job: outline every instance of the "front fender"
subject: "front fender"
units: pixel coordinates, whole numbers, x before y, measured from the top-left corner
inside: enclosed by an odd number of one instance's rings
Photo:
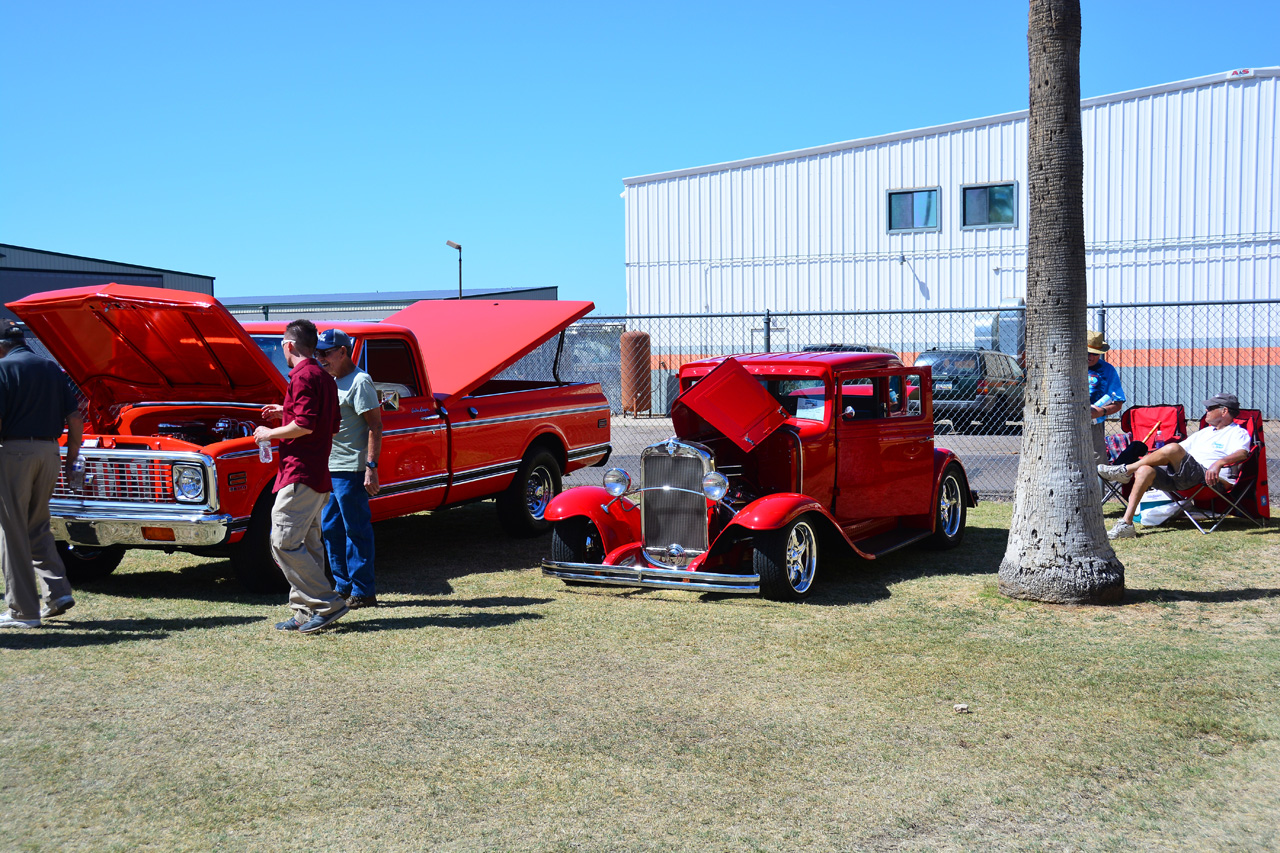
[[[836,520],[824,506],[812,497],[797,493],[775,493],[761,498],[747,505],[727,524],[717,541],[731,537],[734,528],[753,531],[763,531],[780,529],[803,514],[818,514],[825,522],[825,527],[862,558],[871,559],[875,558],[863,552],[852,542]]]
[[[640,514],[639,507],[627,497],[614,498],[601,486],[582,486],[567,490],[556,496],[548,506],[544,514],[545,520],[555,523],[578,517],[586,518],[593,523],[601,535],[606,553],[628,544],[639,541],[641,537]]]
[[[951,449],[941,448],[934,448],[933,473],[934,483],[933,490],[935,506],[941,483],[942,475],[947,465],[953,462],[960,467],[964,480],[964,484],[968,492],[968,507],[974,507],[978,506],[978,496],[970,486],[966,471],[962,462]]]

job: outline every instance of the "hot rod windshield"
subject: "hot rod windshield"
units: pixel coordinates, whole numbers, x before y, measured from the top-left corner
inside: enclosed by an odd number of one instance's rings
[[[826,385],[822,377],[808,377],[777,379],[759,375],[758,380],[768,393],[781,404],[789,416],[802,420],[821,421],[825,419],[827,395]]]
[[[283,352],[281,335],[251,335],[253,340],[265,355],[284,377],[288,378],[289,368]]]

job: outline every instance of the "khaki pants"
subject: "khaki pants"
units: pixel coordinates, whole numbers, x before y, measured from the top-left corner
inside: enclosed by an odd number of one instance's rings
[[[333,588],[325,572],[325,555],[322,536],[321,515],[330,494],[318,492],[301,483],[292,483],[277,491],[272,513],[271,546],[273,556],[291,585],[290,605],[299,616],[305,619],[317,614],[328,615],[346,606],[344,601]]]
[[[6,588],[6,602],[15,619],[39,619],[42,584],[48,601],[72,593],[50,529],[50,501],[57,483],[61,462],[58,444],[48,441],[11,440],[0,444],[0,561]]]

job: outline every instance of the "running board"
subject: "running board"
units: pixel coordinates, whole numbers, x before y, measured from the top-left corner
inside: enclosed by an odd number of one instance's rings
[[[933,535],[931,531],[906,528],[899,528],[858,541],[854,543],[855,547],[871,560],[912,544]]]

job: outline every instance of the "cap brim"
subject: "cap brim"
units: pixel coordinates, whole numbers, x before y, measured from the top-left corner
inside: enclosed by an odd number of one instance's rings
[[[1091,354],[1095,354],[1100,355],[1104,354],[1108,350],[1104,349],[1088,348],[1088,352]]]

